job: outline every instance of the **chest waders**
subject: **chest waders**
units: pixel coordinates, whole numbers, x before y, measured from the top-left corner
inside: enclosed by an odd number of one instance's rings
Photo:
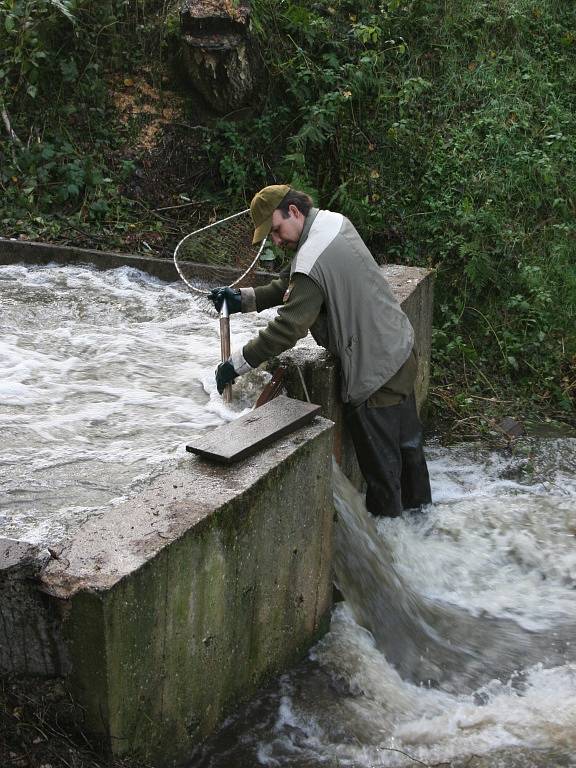
[[[367,484],[366,507],[373,515],[392,517],[400,516],[404,510],[419,508],[431,502],[431,492],[428,472],[422,445],[422,427],[417,412],[413,393],[398,404],[384,407],[370,407],[366,401],[356,407],[345,403],[344,416],[353,441],[360,468]]]

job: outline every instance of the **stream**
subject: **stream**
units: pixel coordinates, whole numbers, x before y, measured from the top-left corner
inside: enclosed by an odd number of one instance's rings
[[[188,768],[219,768],[225,766],[288,766],[292,768],[439,765],[467,768],[533,768],[576,765],[576,649],[574,645],[576,617],[576,439],[525,439],[513,451],[493,452],[472,443],[446,448],[432,442],[426,446],[435,503],[422,513],[375,521],[364,508],[363,500],[338,469],[334,470],[334,497],[337,510],[335,578],[345,600],[335,605],[330,632],[311,652],[305,661],[237,713],[195,755]]]
[[[187,440],[237,417],[250,408],[268,377],[260,371],[249,374],[230,408],[224,405],[215,388],[214,371],[220,356],[218,318],[198,306],[182,283],[166,283],[130,267],[101,271],[92,267],[16,265],[0,267],[0,432],[4,443],[0,463],[0,535],[43,545],[58,542],[85,519],[139,491],[176,460],[184,459]],[[232,343],[243,344],[268,317],[251,318],[246,315],[234,318]]]
[[[329,633],[313,648],[306,659],[239,710],[190,759],[189,768],[278,766],[294,768],[450,765],[465,768],[534,768],[576,765],[576,652],[574,648],[576,607],[576,438],[521,438],[511,450],[496,452],[472,443],[446,447],[429,439],[426,444],[434,501],[423,513],[376,521],[366,511],[361,497],[334,467],[334,499],[337,510],[335,578],[344,599],[335,606]],[[0,268],[0,428],[3,439],[0,480],[0,534],[42,544],[53,543],[90,516],[140,490],[150,479],[184,456],[187,439],[243,414],[267,380],[260,371],[243,378],[233,407],[225,407],[215,389],[213,370],[218,361],[218,321],[195,306],[186,290],[128,268],[99,272],[94,268],[16,265]],[[269,317],[234,317],[232,346],[243,344]]]

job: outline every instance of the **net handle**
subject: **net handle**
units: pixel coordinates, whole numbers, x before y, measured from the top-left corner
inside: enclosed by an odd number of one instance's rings
[[[223,362],[227,361],[231,354],[231,346],[230,323],[228,307],[226,300],[224,300],[222,306],[219,321],[221,349],[221,361]],[[232,400],[232,384],[228,384],[224,387],[223,398],[225,403],[230,403]]]
[[[176,270],[183,281],[194,293],[209,297],[205,289],[200,289],[190,282],[180,268],[178,254],[183,244],[191,238],[211,228],[242,216],[248,214],[250,209],[246,209],[198,229],[181,239],[174,250],[173,259]],[[231,355],[230,323],[227,303],[224,299],[219,318],[221,350],[221,360],[226,361]],[[268,239],[264,238],[251,263],[238,278],[227,287],[233,287],[240,283],[254,268]],[[230,383],[224,388],[223,395],[224,402],[230,403],[232,399],[232,387]]]
[[[180,240],[175,249],[173,257],[174,264],[179,275],[184,282],[190,289],[196,293],[206,296],[206,291],[198,288],[188,281],[180,268],[178,261],[178,252],[183,243],[194,236],[204,231],[222,223],[246,214],[251,210],[249,208],[196,230],[190,233]],[[260,256],[267,242],[267,236],[261,243],[259,248],[252,262],[242,274],[227,287],[234,287],[239,283],[252,271]]]

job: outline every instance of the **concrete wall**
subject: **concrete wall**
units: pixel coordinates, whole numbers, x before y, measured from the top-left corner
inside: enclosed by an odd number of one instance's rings
[[[32,676],[44,676],[63,675],[69,671],[69,660],[61,629],[60,615],[56,606],[38,587],[42,570],[51,557],[47,550],[42,551],[28,543],[2,538],[0,542],[0,673],[9,672]]]
[[[147,491],[87,522],[58,551],[40,552],[20,542],[0,541],[0,671],[34,675],[69,675],[75,697],[86,710],[86,728],[100,735],[104,747],[119,755],[135,751],[160,766],[185,757],[193,743],[208,734],[235,705],[252,694],[269,677],[289,667],[327,628],[330,610],[332,525],[331,458],[332,449],[349,477],[361,483],[353,448],[342,424],[337,360],[308,339],[280,358],[288,363],[287,394],[305,400],[299,369],[312,401],[322,405],[323,415],[336,424],[320,419],[248,460],[227,468],[207,464],[197,457],[187,457],[169,474],[155,481]],[[0,263],[91,263],[101,268],[131,265],[167,280],[178,279],[172,261],[0,239]],[[426,396],[429,374],[433,276],[427,270],[390,266],[382,269],[415,328],[420,363],[416,394],[420,405]]]
[[[234,706],[254,693],[265,680],[291,666],[327,628],[331,603],[332,503],[331,478],[332,424],[319,416],[310,427],[303,428],[250,459],[229,467],[216,466],[190,456],[145,492],[97,518],[88,520],[42,572],[41,586],[59,605],[75,697],[86,710],[86,729],[101,735],[104,746],[119,755],[135,752],[161,766],[185,757],[193,743],[210,733]]]
[[[126,266],[141,270],[166,281],[179,281],[180,279],[171,257],[161,258],[139,254],[127,254],[43,243],[30,242],[4,238],[0,238],[0,265],[5,265],[23,262],[38,264],[45,264],[54,263],[66,265],[75,264],[87,264],[100,269],[109,269]],[[255,270],[256,284],[266,284],[271,278],[270,272]],[[231,270],[232,276],[239,276],[237,271]],[[198,270],[201,277],[202,266],[198,264]]]

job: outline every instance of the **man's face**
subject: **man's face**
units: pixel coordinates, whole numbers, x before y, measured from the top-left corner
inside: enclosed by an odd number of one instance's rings
[[[296,250],[304,225],[305,217],[295,205],[290,205],[288,209],[288,218],[284,218],[282,212],[276,208],[272,216],[272,227],[270,233],[270,237],[275,245],[291,250]]]

